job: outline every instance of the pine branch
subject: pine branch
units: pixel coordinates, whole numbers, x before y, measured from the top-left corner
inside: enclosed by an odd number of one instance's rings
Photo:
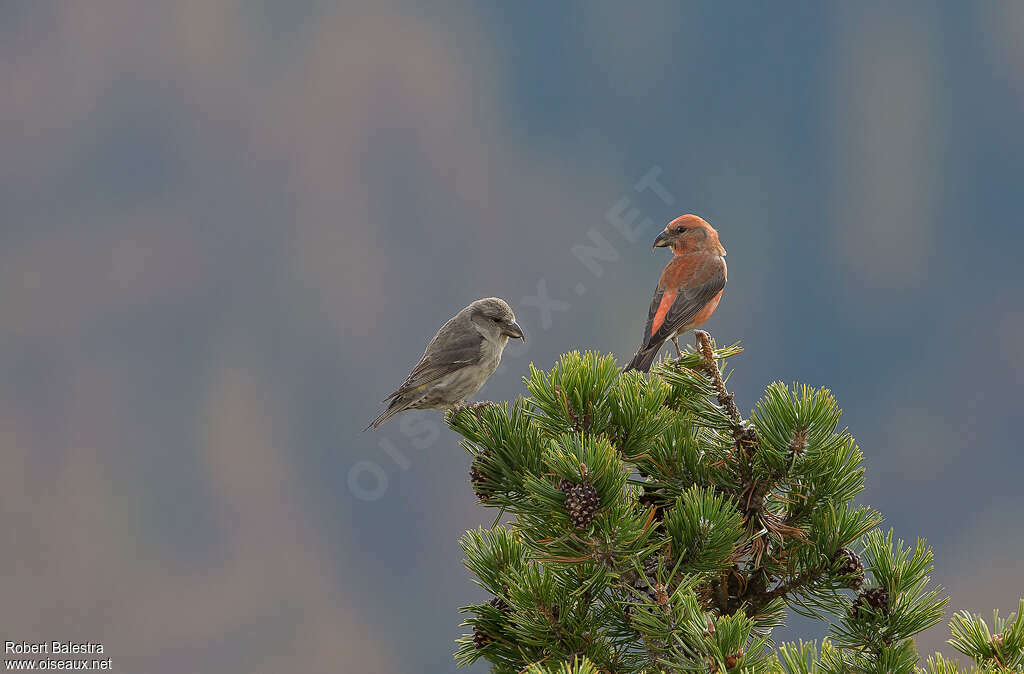
[[[781,583],[770,591],[755,596],[751,598],[751,604],[754,611],[755,611],[765,604],[778,598],[784,598],[788,595],[801,589],[815,582],[822,577],[828,567],[823,565],[815,568],[809,569],[785,582]]]
[[[734,432],[742,430],[743,424],[742,416],[734,401],[734,395],[727,390],[715,357],[713,347],[709,333],[702,330],[696,330],[695,335],[699,350],[704,360],[706,370],[712,378],[719,404],[727,411],[734,424]]]
[[[696,350],[687,349],[676,361],[664,361],[648,375],[619,372],[613,358],[591,352],[566,354],[548,373],[532,367],[525,384],[530,396],[505,404],[454,410],[446,418],[471,456],[470,482],[482,505],[508,516],[490,529],[468,532],[463,541],[467,567],[493,599],[463,608],[472,632],[461,637],[456,657],[461,665],[485,658],[496,673],[669,672],[792,674],[864,672],[914,672],[918,662],[912,636],[940,619],[944,601],[930,584],[931,552],[921,541],[910,548],[879,532],[880,513],[851,503],[863,486],[862,454],[850,434],[838,427],[841,411],[829,390],[772,383],[746,420],[726,385],[722,362],[741,351],[737,345],[716,349],[707,333],[698,332]],[[1024,647],[1024,621],[1016,615],[988,626],[976,616],[954,617],[952,645],[976,660],[980,671],[1019,671]],[[832,623],[831,637],[820,644],[768,650],[770,631],[782,622],[785,608]],[[942,658],[929,660],[931,674],[959,672]]]
[[[783,597],[791,591],[790,586],[798,587],[809,581],[783,583],[770,593],[764,590],[764,576],[761,563],[767,547],[765,539],[754,532],[762,525],[766,530],[792,537],[802,537],[802,531],[765,512],[766,499],[774,483],[782,476],[773,471],[764,479],[754,478],[753,457],[760,445],[760,440],[755,429],[744,420],[734,400],[734,394],[728,391],[716,358],[710,336],[707,332],[699,330],[695,333],[705,372],[711,378],[718,404],[725,410],[732,422],[731,429],[735,443],[734,462],[741,479],[742,490],[740,496],[744,519],[748,532],[746,544],[747,554],[752,562],[740,585],[745,589],[738,596],[730,597],[727,590],[728,582],[719,582],[715,594],[717,608],[724,614],[731,614],[745,605],[753,614],[773,599]],[[757,578],[752,586],[749,581],[752,577]]]

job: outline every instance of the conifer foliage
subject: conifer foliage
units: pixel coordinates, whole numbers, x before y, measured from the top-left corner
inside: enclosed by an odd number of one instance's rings
[[[912,637],[942,619],[945,600],[929,581],[933,555],[922,540],[910,546],[879,530],[881,514],[852,501],[865,484],[861,453],[850,434],[839,425],[841,411],[829,390],[772,383],[747,419],[741,415],[721,371],[726,360],[742,352],[737,345],[717,349],[706,333],[698,333],[699,348],[659,364],[648,377],[636,372],[621,373],[613,357],[590,352],[566,354],[549,373],[532,367],[525,381],[529,395],[508,403],[452,411],[447,418],[471,456],[470,483],[482,506],[495,509],[496,525],[468,532],[461,542],[467,567],[492,599],[463,607],[469,632],[459,642],[456,658],[461,665],[486,658],[494,672],[572,673],[609,672],[829,672],[956,672],[956,665],[937,656],[921,668]],[[1020,671],[1024,640],[1023,610],[1008,620],[996,620],[994,637],[981,619],[965,614],[953,618],[953,646],[976,661],[979,671]],[[770,631],[783,622],[787,608],[829,622],[829,636],[821,643],[774,646]]]

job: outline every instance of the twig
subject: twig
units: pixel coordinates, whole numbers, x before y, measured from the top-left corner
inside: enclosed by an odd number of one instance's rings
[[[699,330],[695,332],[698,349],[704,362],[704,368],[712,380],[718,403],[726,411],[732,422],[732,432],[738,451],[736,457],[737,467],[745,486],[743,492],[745,503],[741,506],[747,528],[761,522],[770,529],[786,535],[804,538],[802,531],[778,521],[765,507],[766,498],[771,489],[770,482],[753,479],[751,460],[759,445],[760,439],[755,429],[744,420],[734,400],[734,395],[727,389],[716,359],[710,336],[707,332]],[[751,575],[758,577],[759,581],[747,587],[741,587],[734,601],[729,592],[727,580],[721,579],[715,591],[715,602],[724,613],[731,613],[744,603],[749,603],[753,611],[778,597],[782,597],[803,586],[816,580],[822,573],[822,569],[814,569],[768,591],[764,587],[763,579],[758,575],[761,568],[761,558],[766,550],[767,542],[751,539],[749,552],[752,559]],[[805,439],[799,433],[790,447],[795,455],[803,452]]]
[[[780,584],[770,591],[764,593],[757,597],[752,601],[752,605],[757,608],[777,598],[782,597],[796,590],[817,580],[824,572],[824,567],[818,567],[810,569],[786,582]]]
[[[706,331],[696,330],[695,334],[699,350],[705,362],[705,367],[712,377],[719,404],[726,409],[735,426],[742,428],[743,420],[738,408],[733,400],[734,396],[727,390],[715,357],[710,337]]]

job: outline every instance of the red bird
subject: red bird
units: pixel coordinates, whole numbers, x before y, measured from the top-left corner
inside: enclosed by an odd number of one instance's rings
[[[671,247],[674,256],[662,273],[651,304],[642,344],[625,371],[634,369],[647,372],[666,340],[671,339],[677,351],[681,355],[677,338],[707,321],[715,310],[722,296],[727,278],[726,251],[720,242],[717,231],[697,215],[685,214],[671,221],[655,240],[652,248]]]

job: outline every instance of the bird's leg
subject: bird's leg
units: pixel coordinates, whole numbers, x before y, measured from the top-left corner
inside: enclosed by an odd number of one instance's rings
[[[482,419],[481,418],[481,410],[491,406],[495,406],[496,403],[489,401],[482,401],[467,405],[474,413],[478,420]]]
[[[672,335],[671,339],[677,352],[677,355],[680,359],[683,355],[683,354],[679,345],[678,339],[677,335]]]
[[[449,414],[453,417],[466,410],[472,411],[479,421],[481,419],[481,410],[497,404],[491,401],[482,401],[474,403],[468,403],[464,400],[452,406],[449,410]]]

